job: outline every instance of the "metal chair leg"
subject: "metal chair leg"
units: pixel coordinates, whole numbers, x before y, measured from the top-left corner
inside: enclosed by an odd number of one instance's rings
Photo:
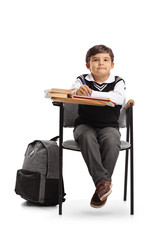
[[[125,169],[124,184],[124,196],[123,200],[126,201],[127,199],[127,187],[128,173],[128,151],[130,150],[126,150],[125,163]]]
[[[62,176],[63,166],[62,168],[63,160],[63,150],[62,146],[63,140],[63,120],[64,116],[63,111],[64,111],[63,107],[63,103],[60,103],[60,118],[59,133],[59,215],[62,215]]]
[[[129,150],[131,149],[127,149],[126,151],[125,160],[125,170],[124,185],[124,199],[122,200],[126,201],[127,199],[127,189],[128,173],[128,158]],[[130,122],[129,119],[130,115],[129,114],[129,109],[127,109],[126,116],[127,127],[126,125],[127,129],[126,134],[126,141],[129,142],[129,132],[130,134],[129,127],[130,129],[129,122]]]
[[[131,187],[130,192],[131,190],[130,195],[130,199],[131,203],[129,204],[131,204],[130,213],[132,216],[134,213],[134,173],[133,158],[133,151],[131,148],[131,155],[130,170],[130,182],[131,186],[130,189]]]
[[[131,148],[130,155],[131,153],[130,160],[130,181],[131,185],[130,189],[131,193],[130,192],[131,197],[130,195],[131,203],[131,207],[130,212],[132,216],[134,213],[134,158],[133,154],[134,150],[133,141],[133,110],[131,106],[130,111],[130,118],[131,122],[130,127],[130,134]]]

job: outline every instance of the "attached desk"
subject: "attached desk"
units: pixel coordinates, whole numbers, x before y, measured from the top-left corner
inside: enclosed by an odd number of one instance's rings
[[[102,106],[100,107],[106,106],[106,103],[101,101],[93,100],[89,100],[79,99],[64,97],[58,97],[56,93],[54,97],[52,93],[52,95],[51,100],[53,101],[53,105],[58,106],[60,107],[60,111],[59,122],[60,120],[59,127],[59,215],[62,215],[62,178],[62,173],[63,169],[62,165],[63,157],[63,150],[62,152],[63,145],[62,147],[63,141],[63,129],[64,113],[63,104],[67,103],[72,104],[80,104],[87,105]]]

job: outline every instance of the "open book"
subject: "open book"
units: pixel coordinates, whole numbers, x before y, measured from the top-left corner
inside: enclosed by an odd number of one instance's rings
[[[105,98],[106,99],[102,98],[96,98],[89,96],[84,96],[74,95],[73,98],[90,100],[101,101],[106,102],[106,105],[108,105],[112,107],[115,107],[116,104],[108,98],[107,99]]]

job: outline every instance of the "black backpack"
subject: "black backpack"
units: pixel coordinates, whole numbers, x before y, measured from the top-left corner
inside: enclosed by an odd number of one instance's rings
[[[30,143],[27,148],[25,155],[25,157],[22,168],[17,171],[15,190],[16,193],[26,200],[33,203],[37,203],[43,205],[52,205],[54,206],[58,204],[58,198],[59,166],[59,148],[56,142],[58,136],[50,140],[36,140]],[[64,196],[66,195],[64,192],[64,185],[62,180],[62,185],[63,197],[62,201],[64,202],[65,200]]]

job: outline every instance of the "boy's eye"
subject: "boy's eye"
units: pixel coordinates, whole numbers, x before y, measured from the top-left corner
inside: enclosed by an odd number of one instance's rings
[[[103,60],[107,62],[110,60],[107,58],[105,59]],[[93,59],[94,62],[99,61],[99,59]]]

